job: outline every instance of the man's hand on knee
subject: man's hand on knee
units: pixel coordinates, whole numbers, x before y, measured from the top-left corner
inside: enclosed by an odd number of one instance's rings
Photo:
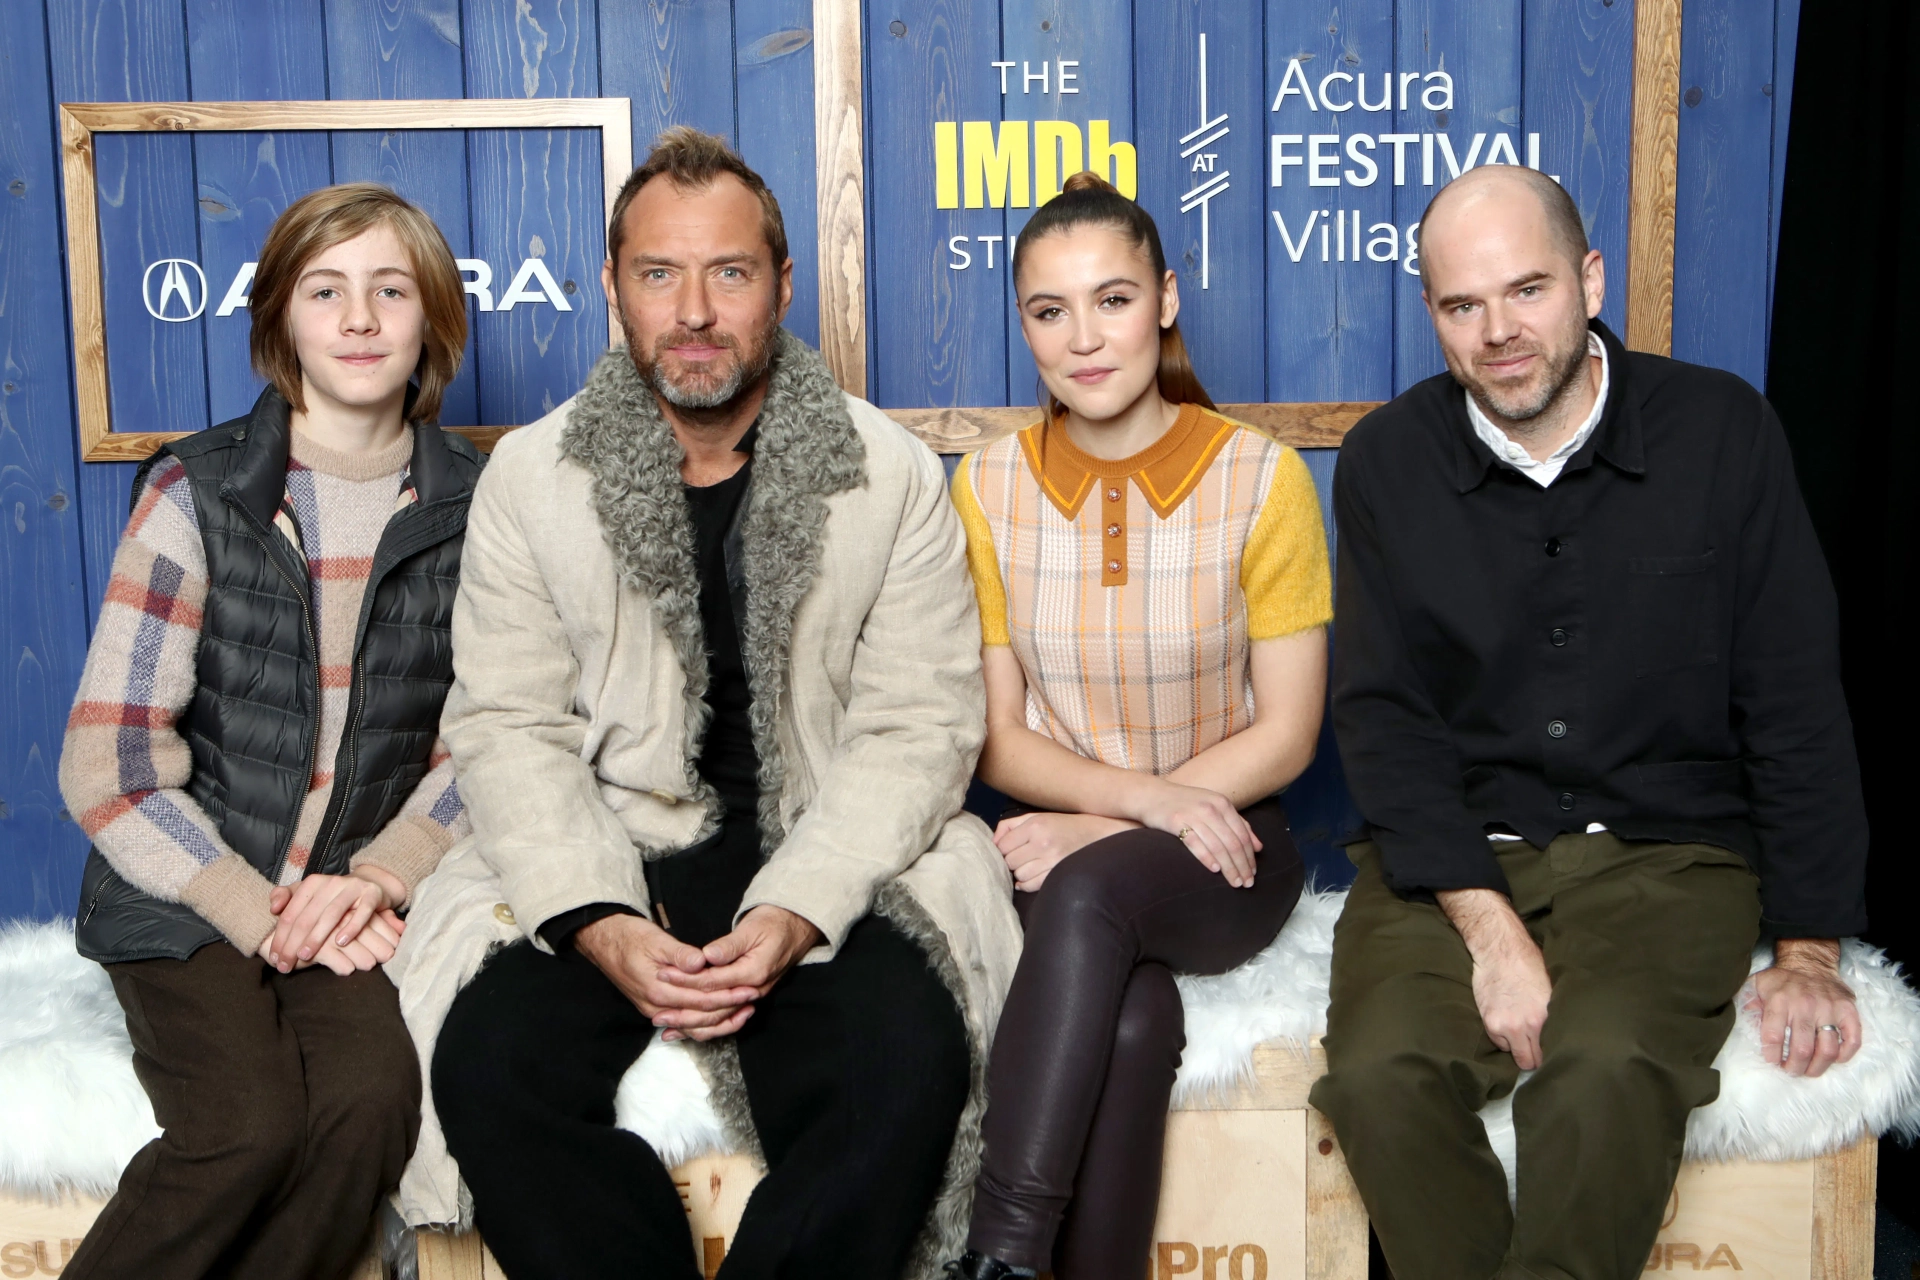
[[[731,989],[749,989],[751,1000],[763,997],[795,963],[823,939],[817,927],[797,914],[775,906],[761,904],[747,913],[730,933],[708,944],[702,953],[704,964],[697,970],[680,967],[664,975],[666,981],[691,992],[712,992]]]
[[[1541,951],[1504,895],[1488,888],[1441,891],[1436,896],[1440,906],[1461,935],[1473,960],[1473,993],[1489,1038],[1524,1070],[1537,1069],[1541,1061],[1540,1039],[1547,1017],[1552,988]]]
[[[631,1002],[664,1031],[663,1039],[710,1039],[737,1031],[751,1014],[756,992],[751,986],[735,983],[711,983],[698,990],[673,981],[706,971],[710,967],[702,951],[679,941],[640,915],[614,914],[582,927],[573,936],[573,946],[599,968]]]
[[[1763,1055],[1793,1075],[1820,1076],[1832,1063],[1849,1061],[1861,1046],[1862,1030],[1853,994],[1838,974],[1839,942],[1828,939],[1779,939],[1775,945],[1775,965],[1753,976],[1745,1004],[1760,1011]]]

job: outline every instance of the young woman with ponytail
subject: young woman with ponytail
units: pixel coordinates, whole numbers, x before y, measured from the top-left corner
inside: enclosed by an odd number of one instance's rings
[[[1273,939],[1296,903],[1304,875],[1276,794],[1310,763],[1322,713],[1331,604],[1327,553],[1314,484],[1297,453],[1219,414],[1194,373],[1176,323],[1180,297],[1151,216],[1096,175],[1081,172],[1028,222],[1012,261],[1022,328],[1045,386],[1046,419],[965,459],[953,480],[982,618],[989,723],[979,776],[1014,800],[994,835],[1014,879],[1027,942],[992,1048],[984,1152],[966,1255],[946,1269],[963,1280],[1001,1280],[1050,1270],[1061,1280],[1137,1275],[1148,1254],[1158,1197],[1167,1106],[1185,1039],[1175,972],[1219,973],[1243,963]]]

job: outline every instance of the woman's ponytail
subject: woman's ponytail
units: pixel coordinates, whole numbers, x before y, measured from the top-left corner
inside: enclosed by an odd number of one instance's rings
[[[1011,268],[1017,283],[1026,246],[1035,239],[1081,226],[1106,226],[1121,231],[1135,246],[1146,249],[1156,283],[1165,278],[1166,262],[1156,224],[1146,210],[1096,173],[1085,169],[1067,178],[1061,194],[1043,205],[1028,222],[1015,244]],[[1197,376],[1176,322],[1161,329],[1157,382],[1160,395],[1171,404],[1196,403],[1210,410],[1217,408]],[[1057,418],[1066,408],[1042,384],[1038,395],[1051,418]]]

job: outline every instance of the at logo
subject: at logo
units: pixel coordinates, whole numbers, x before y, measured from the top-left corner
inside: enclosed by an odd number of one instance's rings
[[[178,323],[197,319],[206,309],[207,286],[205,274],[197,263],[180,257],[157,260],[147,268],[143,278],[143,300],[150,315],[157,320]]]

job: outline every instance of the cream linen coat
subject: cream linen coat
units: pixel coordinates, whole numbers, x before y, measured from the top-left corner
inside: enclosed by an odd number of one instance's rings
[[[826,939],[802,963],[828,962],[857,919],[877,909],[921,944],[960,1002],[974,1043],[974,1087],[941,1194],[908,1274],[932,1274],[942,1250],[957,1255],[972,1194],[988,1043],[1021,948],[1009,876],[984,824],[959,809],[985,730],[978,624],[959,522],[949,505],[939,459],[873,406],[838,391],[813,351],[785,334],[757,443],[743,536],[749,610],[743,642],[762,764],[765,859],[739,910],[772,903],[812,921]],[[473,495],[453,630],[456,677],[442,723],[475,828],[418,890],[400,951],[390,966],[427,1080],[436,1036],[454,996],[494,948],[525,938],[545,951],[539,925],[575,907],[610,901],[649,911],[642,861],[686,848],[716,826],[717,805],[691,766],[704,720],[704,660],[677,448],[624,351],[612,351],[573,401],[501,440]],[[399,1190],[403,1214],[414,1224],[467,1221],[471,1207],[427,1097],[419,1147]],[[706,1056],[722,1109],[739,1128],[749,1124],[729,1051]]]

